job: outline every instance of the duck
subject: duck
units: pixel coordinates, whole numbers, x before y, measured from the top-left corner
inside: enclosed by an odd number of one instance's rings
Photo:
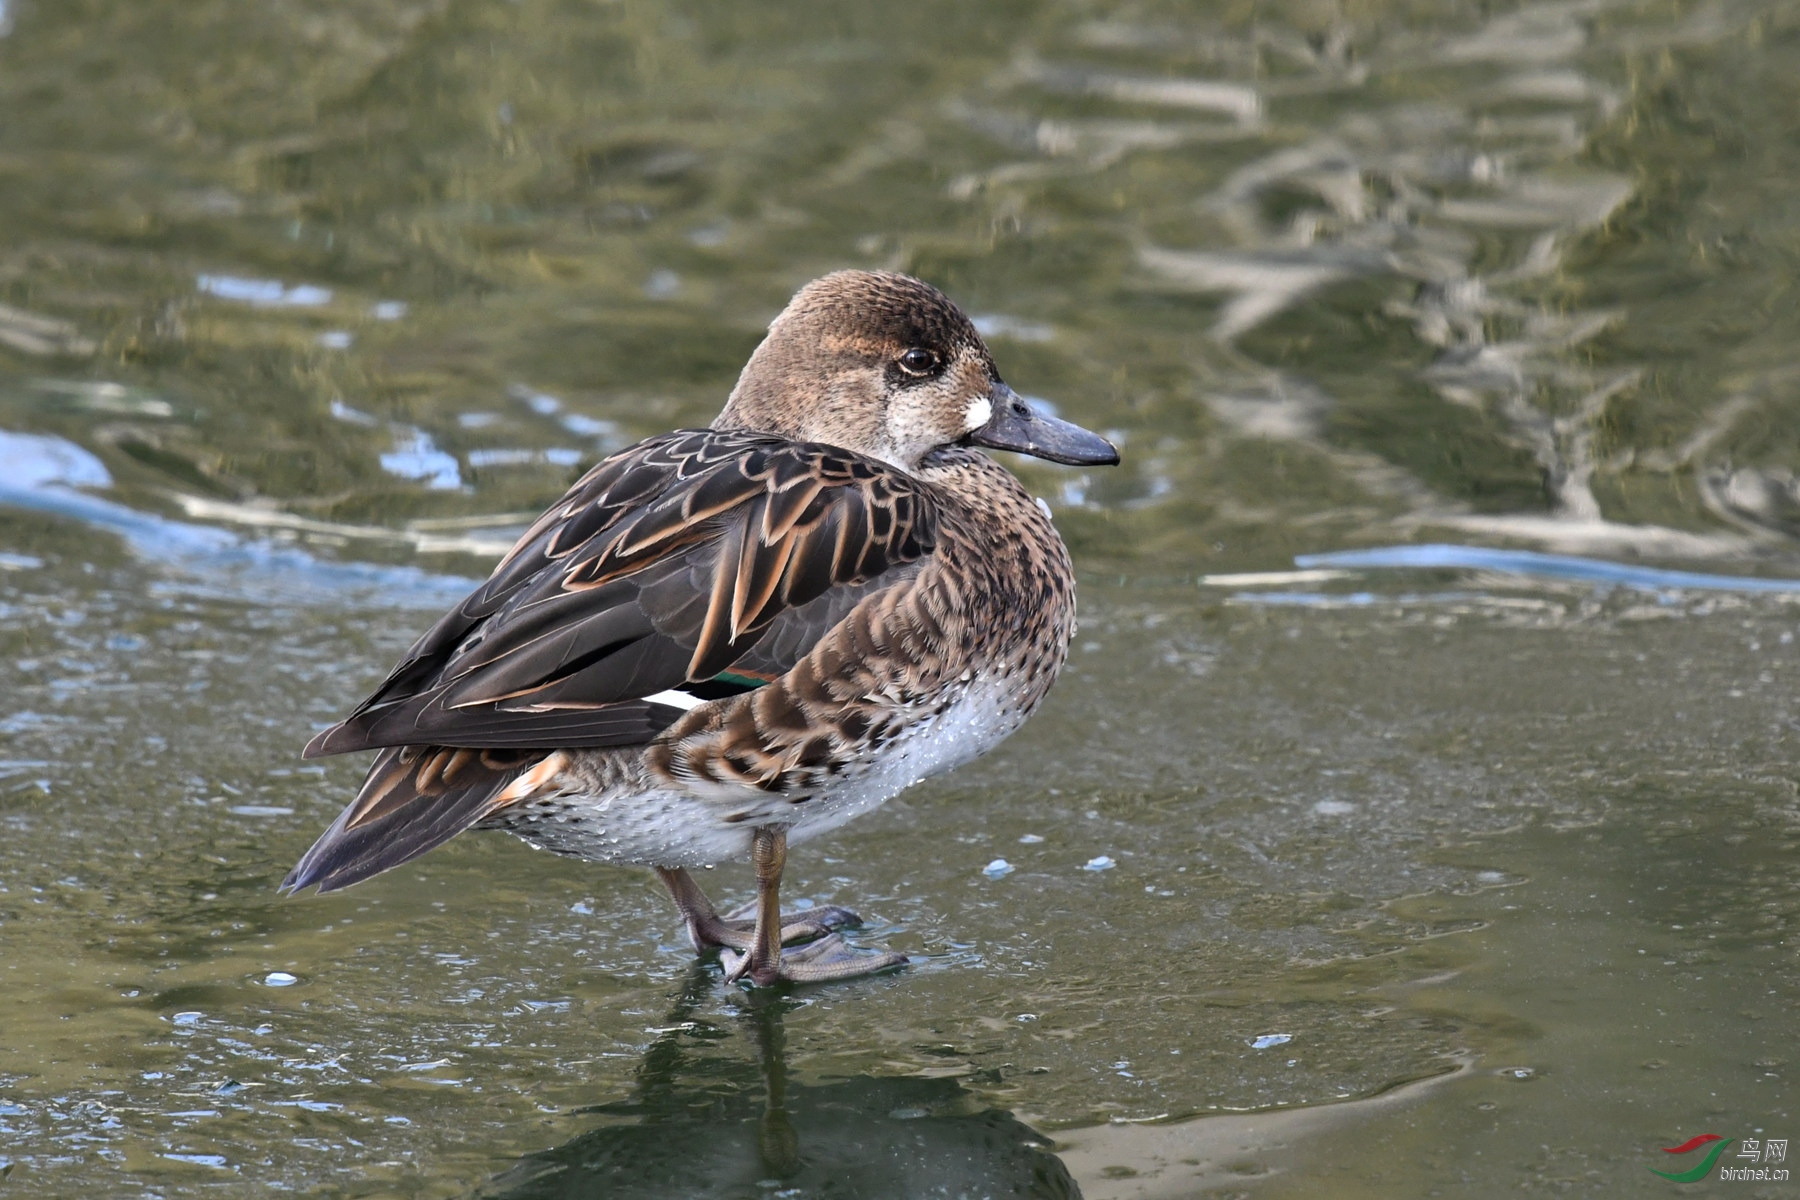
[[[849,269],[806,283],[773,321],[711,426],[656,435],[598,462],[526,530],[485,581],[425,632],[362,704],[306,745],[304,758],[376,750],[362,788],[283,880],[285,892],[338,890],[410,861],[468,829],[504,830],[541,849],[591,862],[652,869],[667,887],[696,953],[719,953],[726,980],[758,987],[852,978],[904,965],[903,954],[854,948],[840,934],[861,919],[836,905],[782,914],[779,889],[789,848],[832,832],[915,784],[976,759],[1016,731],[1041,703],[1062,669],[1076,625],[1074,568],[1049,512],[990,451],[1008,451],[1066,465],[1116,465],[1119,451],[1104,437],[1030,406],[1002,380],[975,323],[935,286],[901,273]],[[693,872],[748,859],[757,889],[747,909],[720,914]]]

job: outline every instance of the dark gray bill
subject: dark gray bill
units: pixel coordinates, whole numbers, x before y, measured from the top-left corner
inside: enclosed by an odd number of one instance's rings
[[[1113,465],[1120,461],[1117,449],[1104,438],[1070,422],[1034,413],[1012,389],[1003,383],[995,383],[990,393],[993,412],[988,422],[970,433],[966,439],[969,443],[988,448],[1013,451],[1068,465]]]

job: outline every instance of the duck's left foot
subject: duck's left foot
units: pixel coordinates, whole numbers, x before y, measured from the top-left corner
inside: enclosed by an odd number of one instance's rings
[[[746,978],[759,987],[779,982],[812,983],[863,976],[904,965],[907,957],[893,952],[862,953],[853,949],[834,931],[842,926],[862,924],[854,912],[833,906],[806,910],[796,918],[779,910],[779,885],[786,854],[786,833],[784,828],[770,827],[752,830],[751,859],[759,882],[754,921],[746,921],[736,913],[721,918],[684,868],[657,868],[676,901],[697,949],[719,948],[728,983]],[[807,944],[784,948],[799,941]]]
[[[756,943],[756,916],[761,902],[754,900],[721,917],[686,870],[672,868],[657,870],[676,902],[688,931],[690,941],[698,953],[705,953],[715,949],[750,950]],[[779,914],[779,941],[786,946],[822,937],[838,929],[860,926],[863,922],[856,912],[837,906],[820,906],[796,912]]]
[[[696,950],[703,953],[712,949],[747,951],[755,945],[755,920],[742,918],[735,913],[725,917],[698,916],[689,920],[689,936]],[[781,915],[780,940],[783,945],[793,945],[821,938],[839,929],[857,927],[863,923],[854,911],[831,905]]]
[[[833,905],[780,913],[781,942],[787,946],[821,937],[841,929],[861,927],[863,920],[857,913],[847,908]],[[749,949],[753,942],[758,902],[751,900],[727,913],[719,921],[724,928],[744,935],[743,940],[724,940],[720,944],[740,951]]]
[[[773,961],[758,962],[755,950],[743,954],[728,948],[719,951],[727,983],[747,978],[756,986],[769,986],[779,981],[801,984],[847,979],[873,974],[903,965],[909,961],[905,955],[889,951],[864,953],[856,950],[835,933],[798,947],[782,950]]]

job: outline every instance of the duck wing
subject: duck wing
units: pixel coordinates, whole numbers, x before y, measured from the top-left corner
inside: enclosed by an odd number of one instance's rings
[[[597,464],[526,532],[487,581],[420,638],[386,680],[347,720],[313,738],[307,758],[378,747],[427,746],[480,749],[601,747],[643,744],[720,685],[747,687],[784,671],[867,596],[909,578],[936,546],[937,514],[929,489],[902,471],[852,451],[740,431],[684,430],[651,439]]]
[[[377,755],[355,800],[345,808],[282,881],[281,889],[296,892],[315,885],[321,893],[344,888],[417,857],[498,810],[534,794],[566,765],[566,756],[558,751],[453,748],[426,746],[386,747]]]

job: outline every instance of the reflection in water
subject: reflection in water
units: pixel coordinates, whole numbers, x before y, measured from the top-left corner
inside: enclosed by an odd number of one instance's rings
[[[497,1200],[619,1200],[767,1196],[772,1186],[785,1196],[880,1198],[998,1196],[1075,1200],[1081,1192],[1044,1138],[1006,1112],[986,1106],[953,1078],[859,1076],[818,1086],[788,1080],[784,1018],[799,1005],[790,996],[746,993],[742,1022],[758,1053],[754,1065],[732,1054],[740,1039],[695,1015],[716,989],[716,977],[708,967],[695,965],[660,1036],[644,1055],[631,1099],[585,1109],[609,1122],[552,1149],[531,1155],[495,1179],[484,1195]]]
[[[417,536],[416,524],[538,511],[561,491],[577,458],[709,415],[794,281],[847,265],[906,268],[981,308],[1016,379],[1127,440],[1126,466],[1055,497],[1079,558],[1112,566],[1262,567],[1300,531],[1308,548],[1438,537],[1517,540],[1550,550],[1722,560],[1791,555],[1800,507],[1793,457],[1792,313],[1767,301],[1790,277],[1789,165],[1778,157],[1792,109],[1791,7],[1762,2],[1697,9],[1622,0],[1473,5],[1084,6],[1043,15],[992,5],[909,6],[846,5],[823,27],[809,5],[775,5],[751,19],[713,5],[334,3],[313,6],[37,5],[1,48],[0,103],[31,116],[0,129],[0,161],[17,164],[0,208],[18,244],[62,248],[0,264],[0,426],[61,435],[99,457],[133,508],[213,504],[202,520],[274,519],[327,554],[502,550]],[[157,393],[129,415],[56,398],[89,387]],[[78,88],[65,85],[86,52],[115,64]]]
[[[1296,563],[1302,570],[1345,568],[1372,569],[1456,569],[1486,571],[1540,578],[1621,585],[1651,591],[1690,590],[1788,593],[1800,591],[1800,580],[1719,575],[1624,564],[1576,556],[1442,544],[1426,544],[1297,556]]]
[[[236,583],[249,589],[277,587],[287,599],[341,603],[349,592],[366,602],[382,597],[400,605],[434,605],[467,591],[470,580],[429,573],[416,567],[326,561],[300,548],[243,538],[217,527],[176,521],[99,498],[75,489],[111,487],[113,480],[103,463],[89,452],[59,437],[0,431],[0,504],[75,520],[120,537],[144,558],[201,573],[214,590]]]

